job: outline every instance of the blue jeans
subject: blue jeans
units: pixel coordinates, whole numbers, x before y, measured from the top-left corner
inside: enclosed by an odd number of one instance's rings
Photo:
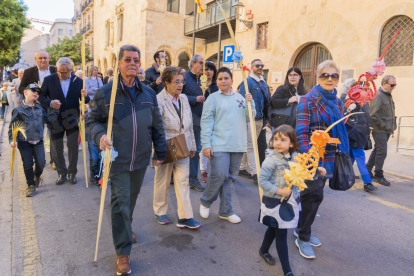
[[[23,164],[24,171],[26,179],[28,186],[35,185],[35,176],[39,177],[42,173],[45,165],[45,153],[43,141],[42,139],[38,144],[34,145],[26,141],[18,141],[17,146],[20,152]],[[35,168],[33,171],[33,164],[35,164]]]
[[[202,148],[201,143],[201,128],[199,127],[193,127],[196,145],[197,150],[194,157],[190,159],[190,176],[189,174],[190,183],[191,183],[198,180],[198,174],[200,158],[199,155],[201,151]]]
[[[210,163],[211,165],[211,173],[209,177],[204,191],[200,199],[201,203],[204,207],[210,208],[212,204],[217,198],[220,192],[220,200],[219,215],[225,217],[233,215],[234,213],[232,209],[231,196],[232,182],[233,184],[238,174],[243,154],[243,153],[215,152],[211,157]]]
[[[0,107],[0,118],[4,119],[2,118],[4,118],[5,110],[6,107],[3,103]]]
[[[90,159],[89,158],[90,164],[90,178],[92,179],[97,176],[99,177],[100,161],[100,157],[99,153],[100,151],[98,147],[93,141],[94,140],[89,140],[88,143],[88,148]]]
[[[359,148],[351,147],[350,150],[350,154],[352,165],[356,160],[359,171],[364,184],[371,184],[372,180],[369,174],[369,172],[366,166],[365,159],[365,153],[363,149],[364,148]]]

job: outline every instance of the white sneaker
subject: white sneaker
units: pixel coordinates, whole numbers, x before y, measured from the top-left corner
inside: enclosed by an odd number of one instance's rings
[[[232,223],[237,224],[235,223],[240,223],[241,221],[240,217],[239,217],[235,214],[232,215],[227,217],[219,216],[219,218],[226,220],[227,220]]]
[[[211,208],[204,207],[201,203],[200,206],[200,216],[203,218],[207,219],[209,216],[209,209]]]

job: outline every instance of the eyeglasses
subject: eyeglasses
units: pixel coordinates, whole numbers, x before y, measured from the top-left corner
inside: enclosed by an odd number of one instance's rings
[[[181,81],[177,81],[173,82],[174,84],[178,86],[179,85],[185,85],[186,81],[185,83],[185,80]]]
[[[324,80],[326,80],[330,78],[333,80],[335,80],[339,79],[339,74],[337,73],[331,74],[331,75],[327,73],[323,73],[318,77]]]
[[[398,85],[396,84],[389,84],[392,88]]]
[[[289,74],[288,77],[290,78],[294,78],[299,77],[299,74]]]
[[[59,71],[56,72],[62,75],[65,75],[71,72],[67,71],[65,72]]]
[[[257,68],[264,68],[265,65],[261,64],[260,64],[253,65]]]
[[[125,58],[123,59],[122,59],[125,63],[129,63],[134,62],[135,64],[139,64],[140,62],[140,60],[139,59]]]

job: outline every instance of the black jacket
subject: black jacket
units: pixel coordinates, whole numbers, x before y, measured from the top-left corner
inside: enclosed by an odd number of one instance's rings
[[[38,68],[39,67],[35,66],[25,70],[22,78],[21,83],[19,87],[19,93],[23,95],[24,95],[24,91],[26,87],[30,84],[39,82],[39,73]],[[53,74],[57,71],[55,66],[49,66],[50,73]]]
[[[200,122],[203,109],[203,103],[201,102],[197,102],[196,100],[197,96],[202,96],[203,94],[202,90],[200,86],[199,79],[196,75],[189,70],[185,74],[185,80],[186,82],[183,88],[182,93],[186,95],[189,101],[190,107],[191,105],[193,120],[193,127],[200,127]]]
[[[276,90],[271,97],[270,103],[273,108],[282,108],[287,106],[290,98],[296,94],[296,90],[292,87],[288,89],[286,89],[284,85],[280,85]]]
[[[70,83],[66,99],[63,93],[58,75],[55,73],[45,78],[41,88],[42,91],[38,99],[44,108],[49,108],[52,100],[59,100],[61,104],[58,117],[57,118],[57,123],[48,124],[48,128],[55,133],[65,130],[67,130],[78,127],[80,108],[79,102],[81,99],[81,92],[83,85],[83,80],[72,74],[70,78]],[[89,103],[89,95],[85,99],[85,103]]]
[[[165,85],[161,82],[158,86],[156,83],[156,81],[160,76],[160,72],[155,69],[154,66],[152,66],[146,70],[145,73],[145,78],[146,76],[145,82],[148,86],[152,88],[156,93],[157,94],[163,90],[164,86]]]
[[[370,133],[371,122],[371,118],[369,112],[369,108],[368,103],[362,107],[358,105],[351,113],[358,112],[364,112],[364,114],[356,114],[351,116],[347,119],[346,126],[348,133],[349,143],[350,147],[361,148],[365,148],[367,145]],[[343,114],[347,116],[347,113]]]
[[[219,89],[216,83],[217,82],[212,82],[207,88],[205,92],[205,98],[207,99],[208,96],[213,93],[218,91]]]
[[[153,144],[155,152],[154,159],[159,160],[165,160],[167,149],[165,135],[162,118],[160,114],[155,92],[146,85],[142,85],[140,81],[136,77],[135,82],[136,93],[133,102],[129,93],[119,79],[114,108],[113,123],[113,147],[118,153],[118,157],[112,162],[111,171],[131,171],[145,167],[149,165]],[[87,120],[87,126],[90,127],[91,134],[91,138],[98,146],[102,136],[107,132],[108,117],[112,85],[112,81],[98,89],[94,97],[94,104]]]

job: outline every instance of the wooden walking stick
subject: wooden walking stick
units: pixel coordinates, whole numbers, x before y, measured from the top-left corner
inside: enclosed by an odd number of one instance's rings
[[[109,149],[105,149],[105,153],[103,173],[101,197],[99,214],[97,234],[96,243],[95,256],[94,261],[96,265],[99,243],[100,232],[101,230],[103,213],[106,193],[111,163],[111,157],[113,148]],[[112,131],[113,121],[114,105],[117,91],[118,77],[118,71],[119,70],[115,69],[112,86],[110,102],[108,119],[107,132],[107,136],[112,142]],[[117,58],[115,64],[118,65],[118,60]]]
[[[259,180],[260,173],[260,162],[258,152],[258,146],[256,136],[255,118],[253,116],[251,103],[247,102],[249,116],[250,126],[253,144],[253,148],[256,166],[257,176]],[[219,2],[216,0],[217,4],[219,7],[222,13],[231,36],[233,43],[235,46],[235,50],[240,53],[239,47],[235,38],[235,35],[226,13]],[[239,66],[241,69],[246,94],[250,94],[248,87],[247,81],[247,77],[245,73],[242,56],[240,54],[240,58],[238,61]],[[263,192],[260,186],[258,185],[259,190],[260,202],[262,198]]]
[[[87,171],[86,156],[85,135],[85,121],[82,117],[79,123],[80,127],[80,132],[82,149],[84,166],[84,171],[86,187],[88,188],[88,176]],[[82,69],[83,73],[86,74],[85,67],[85,38],[83,37],[81,45],[81,49]],[[85,116],[85,98],[82,94],[81,98],[81,102],[80,106],[81,112],[81,116]],[[85,89],[85,81],[86,77],[84,75],[83,77],[83,89]]]

